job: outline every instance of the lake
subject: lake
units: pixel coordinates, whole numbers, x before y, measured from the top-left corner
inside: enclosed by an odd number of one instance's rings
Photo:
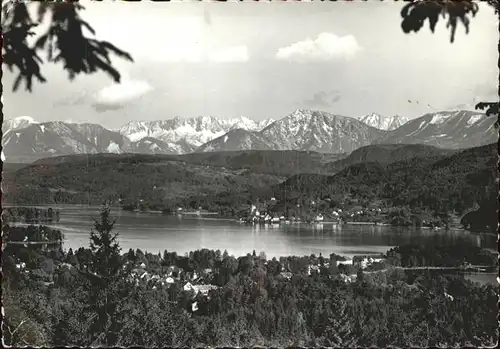
[[[166,249],[180,254],[202,248],[225,250],[236,256],[246,255],[254,250],[258,253],[264,251],[268,258],[291,255],[301,256],[322,253],[325,257],[333,253],[351,257],[355,255],[384,253],[389,249],[395,246],[408,243],[418,243],[430,239],[436,243],[453,244],[464,239],[472,245],[482,247],[497,252],[496,235],[476,234],[461,230],[455,231],[434,231],[426,229],[415,229],[396,227],[364,225],[336,225],[328,223],[318,225],[310,224],[293,224],[277,226],[267,225],[245,225],[234,221],[190,216],[179,217],[157,213],[140,213],[124,211],[117,208],[111,210],[111,216],[117,219],[116,230],[119,234],[119,240],[123,253],[130,248],[156,253],[162,252]],[[89,233],[92,226],[92,218],[99,218],[99,207],[77,206],[59,206],[61,217],[60,222],[49,226],[62,230],[65,236],[64,248],[76,249],[89,246]]]

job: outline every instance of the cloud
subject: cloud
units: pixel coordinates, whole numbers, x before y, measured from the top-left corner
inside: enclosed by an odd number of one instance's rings
[[[247,46],[243,45],[234,46],[220,51],[210,55],[209,59],[214,62],[247,62],[249,59],[249,55]]]
[[[151,86],[148,82],[141,80],[134,80],[127,77],[122,74],[122,83],[114,83],[98,91],[94,96],[93,108],[100,113],[109,110],[114,110],[123,108],[131,102],[140,98],[153,90]]]
[[[341,99],[341,95],[338,91],[334,91],[330,92],[321,91],[316,93],[315,93],[312,98],[304,101],[304,104],[311,107],[331,107]]]
[[[320,33],[317,38],[313,40],[309,38],[303,41],[297,42],[285,47],[279,48],[275,56],[276,59],[303,62],[313,61],[314,62],[328,61],[342,58],[347,59],[351,58],[362,49],[353,35],[349,35],[341,37],[331,33]]]

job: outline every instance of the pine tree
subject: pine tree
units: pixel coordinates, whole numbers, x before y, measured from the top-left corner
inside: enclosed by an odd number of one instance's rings
[[[118,273],[120,269],[120,262],[121,258],[120,253],[120,249],[118,241],[118,233],[113,233],[112,231],[114,227],[115,221],[111,221],[109,216],[110,212],[109,208],[106,207],[102,209],[100,216],[100,220],[94,220],[94,227],[91,231],[90,236],[90,249],[93,255],[93,259],[90,265],[90,271],[104,278],[110,278]]]
[[[98,345],[103,344],[107,346],[112,346],[117,344],[121,327],[118,309],[120,301],[124,299],[123,294],[126,290],[121,273],[121,262],[120,249],[118,241],[118,233],[113,233],[115,221],[110,220],[110,209],[106,207],[102,209],[99,220],[94,220],[94,227],[90,234],[90,250],[92,254],[87,275],[88,281],[90,282],[89,303],[88,311],[91,319],[90,332],[89,333],[92,345]]]

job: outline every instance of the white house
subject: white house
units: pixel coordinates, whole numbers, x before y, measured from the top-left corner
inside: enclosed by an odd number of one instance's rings
[[[337,265],[341,264],[348,265],[353,265],[353,261],[352,259],[348,259],[344,261],[337,261]]]
[[[185,291],[189,291],[193,289],[193,285],[189,282],[185,284],[183,288],[184,290]]]
[[[319,272],[319,267],[315,265],[309,265],[308,268],[308,275],[311,275],[311,272],[314,270],[318,272]]]
[[[446,292],[444,292],[444,296],[448,299],[452,301],[454,301],[454,297]]]
[[[198,310],[198,307],[197,302],[194,302],[190,305],[192,305],[192,311],[194,312]]]
[[[355,276],[349,276],[344,274],[340,274],[341,279],[342,278],[344,282],[349,283],[353,282],[355,278]]]
[[[200,293],[205,296],[208,295],[209,291],[213,289],[217,289],[217,286],[213,285],[194,285],[196,286],[192,286],[194,291],[195,291],[195,294],[198,294],[198,292],[202,292]]]

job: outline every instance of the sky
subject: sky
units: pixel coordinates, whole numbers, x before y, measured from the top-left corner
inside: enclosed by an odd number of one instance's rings
[[[489,6],[481,4],[476,18],[472,19],[469,35],[459,23],[455,43],[450,43],[446,20],[440,20],[433,35],[427,25],[418,33],[404,34],[401,28],[401,2],[388,1],[318,2],[301,3],[275,2],[208,3],[202,2],[163,3],[144,1],[139,3],[103,1],[95,2],[84,0],[82,16],[95,30],[98,39],[109,41],[132,55],[135,61],[131,63],[117,58],[112,62],[122,74],[122,83],[116,84],[104,73],[76,77],[71,83],[61,65],[45,64],[42,69],[48,83],[35,85],[33,92],[10,90],[16,75],[4,70],[4,118],[30,116],[39,121],[92,122],[111,128],[117,128],[131,120],[165,120],[176,116],[189,117],[208,115],[226,118],[243,116],[256,120],[284,117],[298,108],[319,110],[355,117],[374,112],[384,115],[402,115],[412,119],[426,113],[472,104],[481,99],[497,100],[498,70],[498,20]]]

